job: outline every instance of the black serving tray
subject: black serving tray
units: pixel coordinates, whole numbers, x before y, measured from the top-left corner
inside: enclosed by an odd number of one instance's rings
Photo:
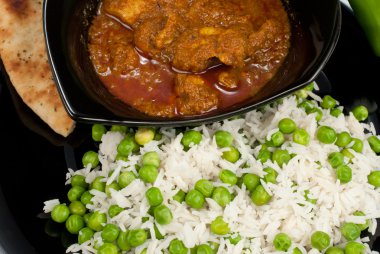
[[[90,131],[90,126],[79,124],[74,132],[68,139],[64,139],[54,133],[27,107],[22,102],[13,88],[9,84],[4,70],[0,79],[0,133],[1,137],[0,190],[0,253],[16,254],[43,253],[56,254],[65,253],[64,245],[71,241],[68,234],[58,235],[59,230],[50,224],[42,212],[43,201],[58,197],[63,200],[68,189],[64,185],[67,166],[75,167],[75,154],[82,154],[84,147],[88,147]],[[380,78],[380,59],[374,56],[359,26],[348,7],[343,6],[342,30],[338,44],[330,60],[323,71],[330,81],[331,86],[324,84],[322,93],[330,93],[348,108],[360,103],[367,105],[370,110],[370,120],[374,122],[380,131],[379,119],[380,111],[377,106],[380,102],[380,97],[377,92]],[[376,235],[371,237],[371,244],[373,250],[380,251],[380,226]]]

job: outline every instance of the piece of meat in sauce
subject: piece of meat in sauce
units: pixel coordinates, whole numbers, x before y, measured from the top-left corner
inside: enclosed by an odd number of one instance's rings
[[[175,89],[177,96],[177,108],[178,112],[182,115],[193,115],[205,113],[213,109],[217,108],[218,104],[218,96],[217,91],[208,86],[205,82],[200,76],[194,75],[178,74],[176,78],[176,82]]]
[[[133,33],[129,31],[125,31],[121,24],[105,16],[96,16],[94,20],[89,32],[89,45],[90,57],[98,73],[105,73],[109,71],[109,68],[116,73],[125,74],[131,70],[132,70],[138,65],[139,59],[131,43],[133,39]]]

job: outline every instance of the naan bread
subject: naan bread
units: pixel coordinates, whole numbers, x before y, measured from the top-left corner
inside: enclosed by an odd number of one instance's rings
[[[73,120],[68,116],[64,108],[53,80],[51,71],[48,62],[43,32],[42,17],[42,1],[34,0],[0,0],[0,56],[11,81],[16,90],[26,104],[45,122],[57,133],[65,137],[69,135],[73,130],[75,125]]]

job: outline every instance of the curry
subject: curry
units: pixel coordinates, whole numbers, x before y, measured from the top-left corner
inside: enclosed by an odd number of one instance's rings
[[[288,16],[281,0],[110,0],[102,0],[98,13],[93,20],[89,30],[88,46],[91,61],[99,77],[110,93],[127,104],[146,114],[161,117],[169,117],[198,115],[229,107],[253,96],[274,76],[284,61],[289,50],[291,31]]]

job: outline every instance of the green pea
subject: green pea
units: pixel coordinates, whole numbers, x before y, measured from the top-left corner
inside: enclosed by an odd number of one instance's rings
[[[315,86],[315,82],[312,82],[303,88],[307,91],[313,92],[312,91],[314,90]]]
[[[124,134],[125,133],[128,131],[128,127],[126,126],[116,125],[112,125],[110,131],[115,132],[119,132]]]
[[[90,217],[91,217],[92,213],[87,213],[83,215],[83,219],[86,225],[87,225]]]
[[[278,147],[282,145],[283,144],[285,140],[284,136],[282,132],[279,131],[271,135],[271,140],[274,147]]]
[[[330,110],[330,113],[332,116],[337,118],[338,117],[343,113],[341,109],[337,108],[334,108]]]
[[[184,191],[180,190],[173,196],[173,200],[178,201],[176,202],[182,203],[185,199],[186,193]]]
[[[380,141],[376,136],[372,136],[367,139],[367,140],[372,150],[376,153],[380,153]]]
[[[126,187],[132,182],[136,179],[136,177],[134,173],[130,171],[126,171],[122,173],[119,176],[117,181],[120,188],[124,188]]]
[[[340,165],[336,170],[336,175],[337,179],[339,179],[341,183],[347,183],[351,181],[352,179],[352,170],[349,166],[345,165]]]
[[[79,232],[85,225],[83,218],[81,216],[74,214],[72,215],[70,215],[66,221],[65,225],[67,230],[72,234],[78,234]]]
[[[188,252],[188,248],[186,248],[182,241],[177,239],[175,239],[170,242],[170,244],[168,250],[170,254],[187,254]]]
[[[118,154],[122,155],[123,156],[127,156],[134,152],[138,151],[138,145],[135,141],[133,137],[127,136],[121,141],[117,147]]]
[[[360,229],[362,231],[368,228],[369,226],[369,220],[365,220],[367,221],[363,224],[357,224],[357,225]],[[353,214],[353,215],[358,216],[365,216],[365,214],[363,212],[359,211],[355,211]]]
[[[113,205],[111,205],[108,210],[108,214],[110,217],[111,218],[115,217],[116,216],[121,213],[124,209],[119,206],[115,204]]]
[[[164,235],[163,236],[157,227],[155,223],[154,225],[154,229],[155,235],[158,240],[161,240],[165,238]]]
[[[214,254],[214,252],[210,246],[206,244],[202,244],[197,247],[196,254]]]
[[[304,194],[305,200],[313,204],[316,204],[317,200],[318,199],[312,199],[308,197],[310,196],[308,196],[310,192],[309,190],[305,190]]]
[[[321,107],[325,109],[331,109],[335,107],[337,103],[337,101],[329,95],[325,95],[327,96],[324,96],[321,103]]]
[[[72,202],[73,201],[78,200],[80,199],[82,194],[85,192],[85,188],[78,186],[73,186],[69,191],[67,195],[68,199]]]
[[[239,160],[240,156],[241,156],[240,153],[236,147],[230,146],[230,150],[228,151],[224,151],[222,157],[224,159],[232,163],[234,163]]]
[[[276,250],[286,252],[290,247],[292,242],[290,238],[287,234],[283,233],[278,233],[275,237],[273,241],[273,244]]]
[[[229,203],[231,202],[232,198],[231,194],[230,193],[227,188],[223,187],[224,186],[220,186],[215,188],[212,195],[212,199],[222,207],[224,207]]]
[[[160,141],[162,139],[163,135],[161,133],[157,132],[156,131],[154,138],[155,141]]]
[[[115,181],[113,182],[105,187],[105,192],[109,197],[111,196],[111,192],[110,189],[114,189],[115,191],[119,191],[121,189],[117,182]]]
[[[227,239],[229,240],[231,244],[235,245],[239,243],[241,240],[242,239],[240,235],[238,234],[234,237],[232,237],[232,236]]]
[[[152,152],[148,152],[143,155],[142,160],[142,164],[145,165],[150,165],[154,166],[158,168],[160,165],[160,161],[161,163],[159,156],[157,152],[153,151]]]
[[[216,132],[215,132],[214,136],[215,136],[216,143],[218,146],[219,147],[228,147],[232,146],[233,138],[233,136],[228,131],[224,131],[220,130]]]
[[[135,229],[137,230],[132,230],[128,232],[127,239],[128,242],[131,247],[136,247],[142,245],[147,239],[147,233],[142,229]]]
[[[334,129],[328,126],[322,126],[318,128],[317,133],[317,137],[320,142],[327,144],[331,144],[335,142],[337,137],[336,133]]]
[[[350,163],[351,161],[355,156],[349,151],[350,150],[346,148],[341,151],[341,152],[345,157],[349,158]]]
[[[203,207],[205,200],[205,198],[201,192],[197,190],[193,189],[188,192],[185,198],[186,203],[191,207],[196,209],[200,209]]]
[[[169,208],[166,206],[162,204],[154,208],[154,217],[157,223],[161,225],[165,225],[170,224],[173,218],[172,214]]]
[[[135,134],[135,139],[136,143],[143,146],[144,145],[148,143],[154,139],[155,134],[155,130],[152,128],[139,127]]]
[[[333,168],[337,168],[342,165],[344,164],[344,155],[338,152],[335,152],[331,153],[328,157],[328,161]]]
[[[97,253],[100,254],[118,254],[118,249],[116,245],[112,243],[105,243],[99,248]]]
[[[95,211],[90,217],[87,224],[89,228],[95,231],[102,231],[104,227],[103,225],[106,224],[107,220],[107,218],[106,214],[102,213],[98,211]]]
[[[267,204],[270,200],[271,200],[272,196],[268,194],[262,185],[258,185],[254,190],[252,193],[251,198],[252,201],[255,205],[260,206]]]
[[[306,99],[308,96],[307,91],[305,89],[301,89],[299,90],[294,93],[297,97],[297,98],[302,99]]]
[[[200,143],[202,139],[202,134],[198,131],[193,130],[189,130],[189,131],[184,132],[183,136],[181,140],[182,145],[186,148],[186,149],[190,147],[191,143],[192,144],[196,145]]]
[[[254,174],[250,174],[249,172],[249,174],[245,174],[243,177],[243,182],[247,189],[248,190],[251,192],[260,184],[260,177]]]
[[[70,180],[72,186],[79,186],[85,188],[89,187],[88,186],[88,185],[85,180],[85,177],[81,175],[74,175]]]
[[[155,167],[151,165],[144,165],[140,168],[139,173],[139,175],[142,180],[147,183],[154,183],[158,175],[158,169]]]
[[[272,168],[268,167],[262,170],[267,173],[264,177],[264,181],[268,183],[268,182],[275,183],[276,183],[276,179],[278,175],[278,173]]]
[[[94,231],[87,227],[85,227],[81,229],[78,234],[78,243],[81,244],[82,244],[87,241],[91,240],[92,236],[93,238],[94,232]]]
[[[230,231],[230,229],[228,223],[224,221],[222,216],[217,216],[214,221],[213,220],[210,226],[211,232],[217,235],[225,235],[229,233]]]
[[[262,163],[264,163],[268,161],[272,156],[272,153],[266,148],[261,148],[257,157],[257,161],[258,160]]]
[[[361,153],[363,149],[364,145],[362,140],[361,142],[361,140],[356,138],[352,138],[352,141],[354,141],[354,143],[352,147],[350,148],[353,150],[358,153]]]
[[[326,254],[344,254],[344,250],[338,247],[331,247],[327,249],[325,253]]]
[[[368,114],[369,114],[368,110],[365,106],[361,105],[354,107],[352,111],[352,112],[355,117],[358,121],[363,121],[367,119],[368,118]]]
[[[225,169],[221,171],[219,175],[219,178],[222,182],[227,184],[234,185],[237,183],[238,179],[236,175],[236,174],[229,170]]]
[[[101,124],[94,124],[92,127],[92,139],[97,142],[100,142],[103,135],[104,134],[108,131],[107,130],[105,126]]]
[[[353,223],[344,223],[340,229],[342,234],[348,241],[352,241],[360,237],[361,231],[359,226]]]
[[[212,249],[214,254],[217,253],[218,250],[220,246],[220,244],[212,241],[209,241],[208,244],[211,248]]]
[[[301,250],[297,247],[295,249],[294,247],[292,254],[302,254]]]
[[[155,187],[152,187],[148,189],[145,194],[146,197],[150,206],[156,206],[160,205],[163,201],[163,197],[161,192],[159,188]]]
[[[82,160],[83,167],[85,167],[89,164],[91,164],[91,168],[94,168],[98,166],[99,162],[98,154],[96,152],[92,151],[88,151],[83,155]]]
[[[278,123],[278,127],[281,132],[285,134],[290,134],[294,132],[296,128],[296,124],[292,119],[288,118],[284,118]]]
[[[298,103],[298,107],[304,109],[306,112],[310,110],[315,107],[315,104],[311,101],[309,100],[306,100],[302,101],[299,105]]]
[[[90,188],[90,189],[94,189],[102,192],[105,192],[106,182],[105,183],[104,178],[103,176],[99,176],[97,177],[96,177],[94,181],[91,183]]]
[[[318,108],[312,108],[312,109],[305,111],[308,113],[306,114],[311,114],[316,113],[316,117],[315,118],[318,123],[322,118],[323,114],[323,112]]]
[[[342,132],[337,135],[337,139],[335,143],[336,145],[340,147],[344,147],[348,145],[352,140],[351,135],[347,132]]]
[[[127,162],[129,160],[128,157],[129,156],[124,156],[120,154],[117,154],[115,158],[115,161],[123,161]]]
[[[377,188],[380,187],[380,171],[373,171],[368,175],[367,179],[368,177],[368,183],[372,185]]]
[[[116,225],[112,224],[107,224],[102,231],[101,234],[102,239],[107,242],[114,242],[118,237],[120,231],[118,227]]]
[[[329,247],[330,243],[331,240],[329,235],[326,233],[322,231],[315,231],[311,236],[311,243],[312,247],[320,251],[321,251]]]
[[[86,212],[86,208],[80,201],[76,201],[76,200],[72,202],[71,202],[69,206],[69,209],[71,214],[75,214],[81,216],[83,216]]]
[[[124,232],[125,231],[120,231],[116,243],[117,241],[117,246],[123,251],[129,251],[131,248],[131,246],[127,240],[128,234],[129,233],[128,231]]]
[[[279,150],[274,151],[272,155],[272,161],[276,162],[281,168],[284,164],[286,164],[290,161],[291,157],[288,151],[287,150],[283,150],[279,149]]]
[[[356,242],[348,242],[345,247],[345,254],[362,254],[365,249],[365,246],[363,244]]]
[[[58,223],[62,223],[66,221],[70,214],[70,209],[64,204],[59,204],[54,207],[51,213],[51,216],[52,220]]]
[[[298,128],[294,131],[293,136],[293,141],[296,143],[303,145],[308,145],[310,141],[310,137],[307,131],[303,129],[299,128]]]
[[[80,199],[81,203],[85,206],[88,204],[92,203],[92,200],[93,196],[89,191],[85,191],[81,196]]]
[[[213,183],[205,179],[201,179],[196,182],[194,188],[198,191],[203,194],[204,197],[211,197],[212,194],[214,189]]]

